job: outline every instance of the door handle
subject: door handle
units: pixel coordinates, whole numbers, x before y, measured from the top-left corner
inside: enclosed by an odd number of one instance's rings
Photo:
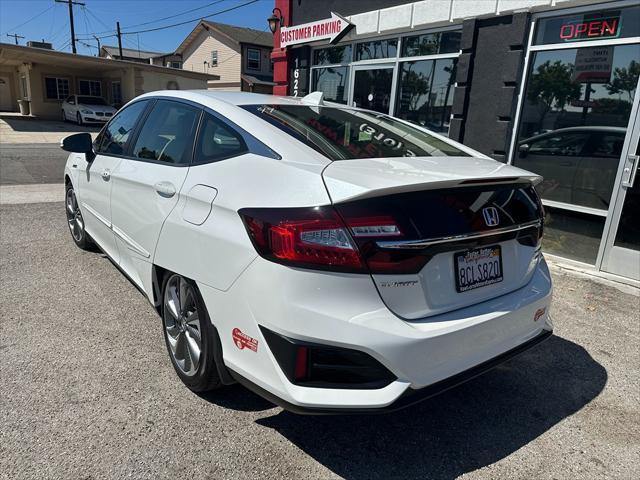
[[[174,196],[176,192],[175,186],[170,182],[166,181],[162,181],[155,184],[154,187],[157,193],[161,196],[166,198],[170,198]]]
[[[639,155],[628,155],[624,167],[622,177],[622,186],[630,188],[633,187],[636,175],[638,168],[638,164],[640,157]]]
[[[101,175],[103,180],[105,181],[109,181],[110,179],[110,170],[108,169],[104,169]]]

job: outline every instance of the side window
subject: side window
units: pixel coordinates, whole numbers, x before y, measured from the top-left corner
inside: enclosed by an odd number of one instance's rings
[[[147,99],[133,104],[120,111],[109,123],[104,130],[103,133],[96,143],[98,153],[122,155],[129,136],[135,125],[137,120],[148,104]]]
[[[70,104],[75,104],[75,99],[73,95],[68,97],[67,98],[65,101]]]
[[[133,150],[133,156],[140,159],[155,160],[172,164],[188,164],[190,160],[197,122],[200,114],[200,109],[180,103],[171,101],[159,100],[154,106],[141,129]]]
[[[212,115],[206,113],[201,126],[199,137],[197,143],[194,163],[208,163],[247,153],[248,149],[241,135],[236,132]]]
[[[588,139],[588,133],[557,133],[531,143],[529,153],[541,155],[568,156],[576,156],[580,155]]]
[[[624,134],[617,135],[615,134],[602,134],[593,146],[593,150],[589,156],[600,157],[617,159],[620,158],[624,141]]]

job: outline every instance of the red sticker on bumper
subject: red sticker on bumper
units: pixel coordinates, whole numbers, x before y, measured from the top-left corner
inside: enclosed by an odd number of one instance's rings
[[[236,346],[241,350],[247,348],[257,353],[258,344],[258,340],[251,337],[245,334],[238,328],[234,328],[232,331],[233,340]]]
[[[534,315],[534,321],[537,321],[545,314],[546,310],[546,306],[545,308],[541,308],[536,311]]]

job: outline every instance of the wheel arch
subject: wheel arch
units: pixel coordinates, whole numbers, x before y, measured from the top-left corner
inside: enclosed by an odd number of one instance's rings
[[[190,280],[194,284],[211,320],[211,316],[197,284],[198,283],[188,277],[172,271],[157,265],[153,263],[152,270],[153,298],[153,305],[161,319],[162,317],[162,290],[164,283],[166,277],[173,274],[177,274]],[[212,327],[216,335],[214,340],[215,346],[213,354],[214,354],[216,368],[221,381],[225,385],[230,385],[236,383],[236,380],[234,379],[224,363],[223,356],[223,349],[219,333],[213,320],[210,321]]]

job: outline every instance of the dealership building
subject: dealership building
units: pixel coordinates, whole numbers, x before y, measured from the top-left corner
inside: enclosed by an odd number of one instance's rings
[[[549,254],[594,272],[604,272],[628,283],[640,285],[640,179],[637,175],[640,131],[638,83],[640,72],[640,5],[637,1],[541,0],[430,0],[413,2],[396,0],[276,0],[270,25],[275,32],[273,56],[275,93],[300,96],[322,90],[325,100],[365,108],[401,117],[461,142],[497,160],[539,173],[545,179],[539,187],[546,213],[544,249]]]

